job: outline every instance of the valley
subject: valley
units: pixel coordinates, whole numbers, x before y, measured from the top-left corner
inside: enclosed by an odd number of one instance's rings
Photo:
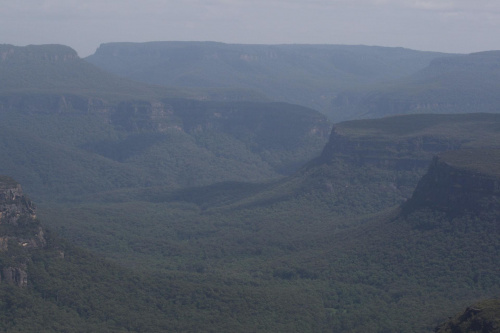
[[[331,123],[324,108],[321,113],[310,108],[319,106],[282,98],[262,83],[261,90],[255,89],[253,64],[259,63],[261,74],[271,73],[272,61],[284,58],[283,68],[310,68],[298,81],[304,84],[322,67],[306,59],[320,59],[324,67],[333,56],[346,84],[320,83],[324,89],[360,89],[379,82],[417,76],[436,65],[453,67],[458,56],[371,47],[313,46],[246,47],[234,45],[176,43],[136,46],[121,43],[102,46],[88,61],[75,57],[69,48],[58,46],[19,48],[3,45],[9,55],[0,59],[0,73],[5,77],[0,90],[0,175],[0,248],[1,329],[5,331],[85,331],[352,332],[428,332],[478,300],[498,297],[500,290],[499,194],[500,116],[494,109],[450,107],[447,112],[405,114],[403,109],[363,119],[356,111],[338,118],[353,120]],[[177,76],[166,67],[161,75],[178,80],[144,84],[110,74],[92,65],[112,54],[125,57],[113,63],[117,72],[144,58],[180,61]],[[211,84],[197,86],[179,71],[199,65],[200,58],[220,64]],[[234,59],[242,52],[256,55],[246,69]],[[480,56],[465,69],[482,78],[477,64],[490,65]],[[230,84],[245,71],[249,72],[247,86]],[[137,80],[149,77],[147,70],[134,66]],[[17,271],[26,280],[19,284],[6,273]],[[324,71],[323,75],[337,81],[339,77]],[[19,79],[30,74],[29,85]],[[366,54],[373,56],[367,63],[361,61]],[[432,70],[432,77],[447,78]],[[295,90],[280,86],[292,96]]]

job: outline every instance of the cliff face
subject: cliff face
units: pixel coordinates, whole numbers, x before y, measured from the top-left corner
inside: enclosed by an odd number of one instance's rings
[[[499,150],[463,150],[443,153],[434,158],[427,173],[419,182],[412,197],[405,205],[406,211],[425,207],[446,212],[452,215],[456,215],[467,211],[477,213],[484,211],[491,213],[500,211],[500,177],[497,172],[499,164],[494,163],[500,155]]]
[[[433,136],[420,136],[398,137],[376,136],[372,137],[364,136],[359,137],[344,135],[338,132],[334,128],[332,132],[328,143],[323,150],[321,157],[322,161],[327,162],[340,157],[358,166],[370,166],[387,167],[397,169],[406,169],[422,168],[427,166],[432,155],[436,153],[460,147],[460,143],[458,140],[441,138]]]
[[[0,281],[6,283],[12,284],[22,287],[27,286],[28,280],[27,265],[30,259],[30,250],[45,247],[46,242],[42,228],[36,218],[35,208],[32,202],[23,194],[21,186],[10,178],[2,176],[0,176]]]

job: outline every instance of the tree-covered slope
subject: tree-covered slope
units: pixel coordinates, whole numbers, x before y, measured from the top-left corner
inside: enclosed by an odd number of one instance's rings
[[[484,167],[470,168],[471,164],[499,156],[498,149],[480,159],[468,159],[467,167],[456,166],[448,153],[439,156],[439,164],[433,164],[413,195],[401,208],[395,208],[376,214],[346,217],[324,204],[324,198],[304,198],[289,196],[286,200],[254,202],[249,206],[247,199],[234,194],[235,184],[210,189],[203,200],[202,189],[185,190],[168,196],[163,192],[144,191],[137,194],[135,201],[130,201],[131,193],[118,197],[108,193],[85,205],[54,206],[41,214],[57,230],[69,234],[72,241],[91,248],[128,267],[137,267],[141,270],[156,269],[168,274],[182,274],[208,285],[225,281],[227,293],[240,288],[240,297],[245,298],[273,291],[294,295],[293,304],[279,304],[277,309],[295,318],[289,327],[293,332],[312,328],[312,319],[317,331],[385,332],[429,332],[451,311],[457,311],[478,298],[492,297],[500,293],[497,263],[500,259],[498,229],[499,204],[498,189],[489,190],[490,185],[498,184],[498,176],[489,176],[495,173],[479,171]],[[255,309],[269,308],[267,299],[260,296],[253,303]],[[239,186],[240,191],[252,196],[263,188]],[[423,200],[434,196],[442,198],[439,205]],[[485,191],[472,191],[476,184],[483,184]],[[222,299],[214,299],[211,306],[221,306]],[[249,326],[258,331],[267,331],[263,327]],[[242,312],[240,321],[252,313]],[[80,217],[88,222],[78,224]],[[270,318],[260,312],[259,318]],[[358,195],[364,197],[363,191],[359,188]],[[459,198],[467,199],[467,207]],[[472,185],[459,191],[464,184]]]
[[[500,51],[489,51],[464,55],[456,55],[434,59],[427,67],[405,78],[382,85],[374,85],[361,91],[346,91],[338,95],[332,104],[335,113],[344,119],[369,118],[375,118],[388,115],[422,113],[446,113],[499,112],[499,102],[498,91],[500,87]]]
[[[36,209],[30,199],[25,196],[19,184],[9,177],[0,176],[0,330],[4,332],[155,332],[210,331],[228,332],[261,331],[265,332],[286,331],[321,330],[321,316],[312,311],[302,314],[308,320],[296,322],[295,311],[301,305],[303,295],[290,295],[286,286],[267,285],[260,288],[238,283],[237,279],[228,276],[224,279],[195,273],[160,273],[150,269],[138,269],[134,266],[120,267],[60,239],[42,227],[36,216]]]
[[[294,296],[294,306],[281,308],[287,313],[295,311],[295,331],[308,326],[314,312],[318,331],[389,332],[429,332],[453,309],[458,310],[479,297],[490,297],[500,293],[496,262],[500,259],[498,229],[498,192],[473,191],[476,181],[487,180],[486,189],[498,182],[498,115],[472,114],[468,115],[419,115],[339,123],[322,156],[291,177],[273,183],[261,184],[227,183],[203,187],[174,190],[162,187],[102,193],[86,199],[86,203],[45,205],[39,214],[53,228],[75,243],[94,250],[125,266],[157,270],[170,274],[192,274],[211,283],[222,280],[236,288],[242,285],[249,286],[242,295],[280,290]],[[436,175],[443,175],[442,180],[456,179],[456,183],[432,182]],[[257,299],[255,308],[266,307],[266,300]],[[435,153],[440,153],[438,165],[430,164]],[[367,153],[378,151],[379,161]],[[442,153],[450,148],[466,150]],[[424,198],[441,198],[440,202]]]
[[[85,59],[103,69],[119,75],[150,83],[167,86],[199,88],[229,88],[251,89],[276,100],[312,107],[328,114],[330,101],[340,90],[365,84],[403,77],[424,68],[433,59],[444,54],[414,51],[409,49],[360,46],[332,45],[253,45],[227,44],[211,42],[150,42],[148,43],[109,43],[101,45],[94,54]]]

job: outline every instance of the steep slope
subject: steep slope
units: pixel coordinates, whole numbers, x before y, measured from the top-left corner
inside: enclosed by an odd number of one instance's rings
[[[434,154],[450,150],[464,148],[500,148],[500,116],[491,114],[435,115],[427,114],[390,117],[379,119],[349,121],[335,124],[329,139],[320,156],[309,163],[296,174],[281,183],[274,194],[267,193],[268,199],[283,196],[283,191],[294,197],[309,197],[316,203],[320,200],[334,212],[345,214],[376,212],[402,202],[410,197],[420,177],[425,173]]]
[[[31,249],[43,248],[46,244],[44,233],[39,223],[36,219],[34,204],[27,198],[23,194],[21,186],[8,177],[0,176],[0,282],[20,287],[26,287],[28,280],[27,265],[30,259],[29,253]]]
[[[333,100],[332,105],[334,112],[344,119],[369,118],[375,118],[388,115],[422,113],[446,113],[499,112],[499,102],[498,91],[500,87],[500,51],[489,51],[464,55],[456,55],[434,59],[427,67],[403,79],[380,86],[373,86],[362,91],[346,91]]]
[[[101,45],[94,55],[88,56],[86,60],[110,72],[145,82],[167,86],[190,87],[236,87],[242,89],[252,89],[268,96],[277,101],[284,101],[317,109],[325,113],[329,112],[329,102],[340,90],[365,84],[393,79],[408,75],[427,66],[432,59],[444,55],[437,53],[416,51],[398,48],[334,45],[248,45],[207,42],[151,42],[149,43],[110,43]]]
[[[469,150],[450,151],[442,154],[434,159],[429,170],[419,183],[414,193],[411,201],[407,203],[406,209],[414,209],[424,207],[446,211],[447,213],[460,215],[467,211],[478,213],[483,209],[494,215],[499,214],[498,208],[499,204],[497,200],[500,193],[500,184],[498,180],[500,173],[498,166],[500,162],[500,155],[498,149],[471,149]]]

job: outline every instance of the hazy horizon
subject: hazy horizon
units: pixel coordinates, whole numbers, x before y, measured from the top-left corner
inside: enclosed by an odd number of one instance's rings
[[[163,0],[125,1],[109,0],[105,2],[94,0],[79,1],[73,0],[28,0],[21,2],[0,0],[0,26],[3,33],[0,38],[0,43],[22,46],[32,44],[62,44],[72,47],[82,57],[93,54],[100,44],[111,42],[188,41],[209,41],[245,44],[325,44],[370,45],[407,48],[416,50],[455,53],[467,53],[500,49],[500,40],[496,37],[500,32],[500,2],[492,0],[473,2],[462,0],[314,0],[306,2],[295,0],[189,0],[179,1]]]

